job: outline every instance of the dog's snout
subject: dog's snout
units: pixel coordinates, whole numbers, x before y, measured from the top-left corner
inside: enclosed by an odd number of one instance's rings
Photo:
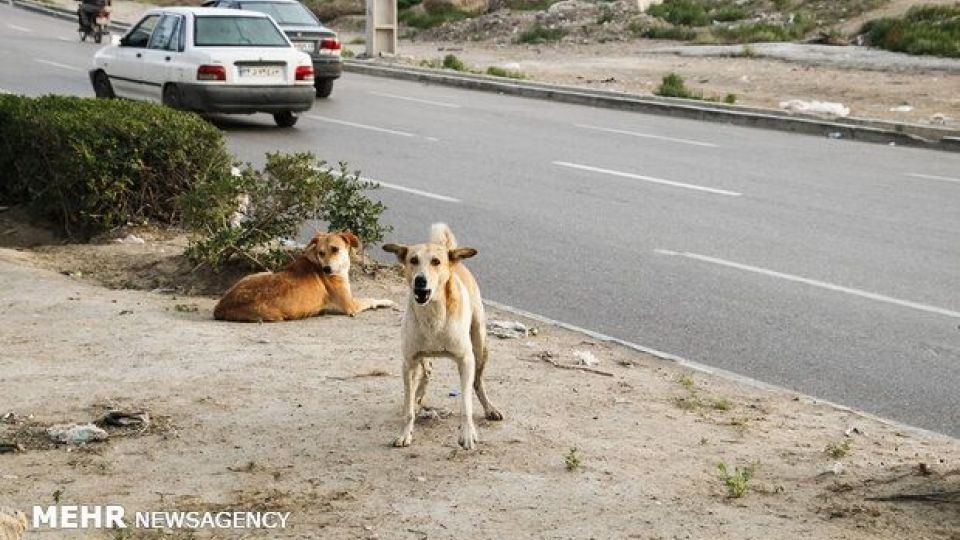
[[[425,276],[421,274],[417,274],[414,279],[414,288],[419,289],[427,289],[427,280]]]
[[[332,269],[331,266],[327,265],[326,265],[322,267],[322,271],[327,274],[328,274],[332,273]]]

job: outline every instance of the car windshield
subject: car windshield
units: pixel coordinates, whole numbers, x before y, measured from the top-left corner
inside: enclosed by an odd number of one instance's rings
[[[194,44],[199,47],[206,46],[252,46],[275,47],[290,47],[282,33],[270,19],[258,17],[230,16],[197,16],[195,24]]]
[[[278,24],[285,25],[296,25],[315,26],[319,24],[318,20],[315,18],[311,12],[298,2],[294,3],[266,2],[244,2],[242,5],[244,9],[249,9],[270,15]]]

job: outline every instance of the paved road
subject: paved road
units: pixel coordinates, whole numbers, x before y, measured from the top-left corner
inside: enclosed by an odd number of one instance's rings
[[[332,161],[345,160],[368,176],[394,185],[377,193],[390,207],[386,219],[397,228],[391,239],[410,242],[423,240],[429,222],[447,220],[463,242],[481,249],[472,263],[488,298],[707,364],[959,437],[960,433],[960,155],[833,140],[515,98],[348,74],[338,84],[331,100],[318,102],[294,130],[278,130],[267,115],[221,120],[232,149],[243,159],[260,163],[266,150],[311,150]],[[96,47],[75,42],[72,25],[0,5],[0,89],[31,94],[50,92],[91,95],[84,69]]]

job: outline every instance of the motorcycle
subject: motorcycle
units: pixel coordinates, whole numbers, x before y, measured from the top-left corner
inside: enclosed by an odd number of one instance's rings
[[[102,42],[103,35],[109,33],[107,28],[110,22],[110,17],[111,9],[109,3],[102,5],[94,5],[85,3],[81,1],[77,11],[80,25],[78,32],[81,41],[86,41],[87,37],[92,37],[94,42],[98,44]]]

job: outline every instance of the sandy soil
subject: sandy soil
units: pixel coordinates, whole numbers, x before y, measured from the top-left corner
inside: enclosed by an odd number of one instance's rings
[[[535,337],[491,341],[490,392],[507,419],[499,424],[478,419],[480,449],[466,453],[456,446],[456,417],[419,421],[411,448],[397,449],[388,446],[399,427],[399,310],[368,311],[353,319],[333,316],[269,325],[220,323],[210,319],[214,298],[103,287],[100,280],[115,286],[151,288],[154,284],[141,267],[177,268],[181,240],[160,238],[146,243],[0,249],[0,418],[0,441],[20,443],[23,452],[0,454],[0,504],[26,510],[36,503],[52,504],[55,492],[63,503],[120,503],[133,510],[280,510],[292,512],[292,526],[279,535],[262,531],[202,532],[196,537],[385,538],[959,538],[960,441],[887,424],[783,391],[771,391],[684,369],[675,364],[543,325]],[[54,446],[42,432],[50,424],[95,420],[112,408],[148,410],[153,422],[146,431],[112,428],[110,440],[81,447]],[[402,300],[403,287],[391,271],[356,273],[354,287],[361,294]],[[433,405],[456,410],[452,363],[438,362],[431,394]],[[717,468],[719,464],[755,468],[744,497],[730,499]],[[38,234],[8,219],[0,227],[0,245],[19,246]],[[561,366],[573,366],[573,351],[589,351],[599,358],[601,374],[561,368],[542,360],[550,356]],[[827,447],[849,445],[847,455],[828,456]],[[190,289],[191,274],[176,274],[181,289]],[[573,447],[580,465],[567,469]],[[517,318],[494,310],[492,318]],[[127,537],[155,537],[137,530]],[[182,530],[173,537],[194,537]]]

